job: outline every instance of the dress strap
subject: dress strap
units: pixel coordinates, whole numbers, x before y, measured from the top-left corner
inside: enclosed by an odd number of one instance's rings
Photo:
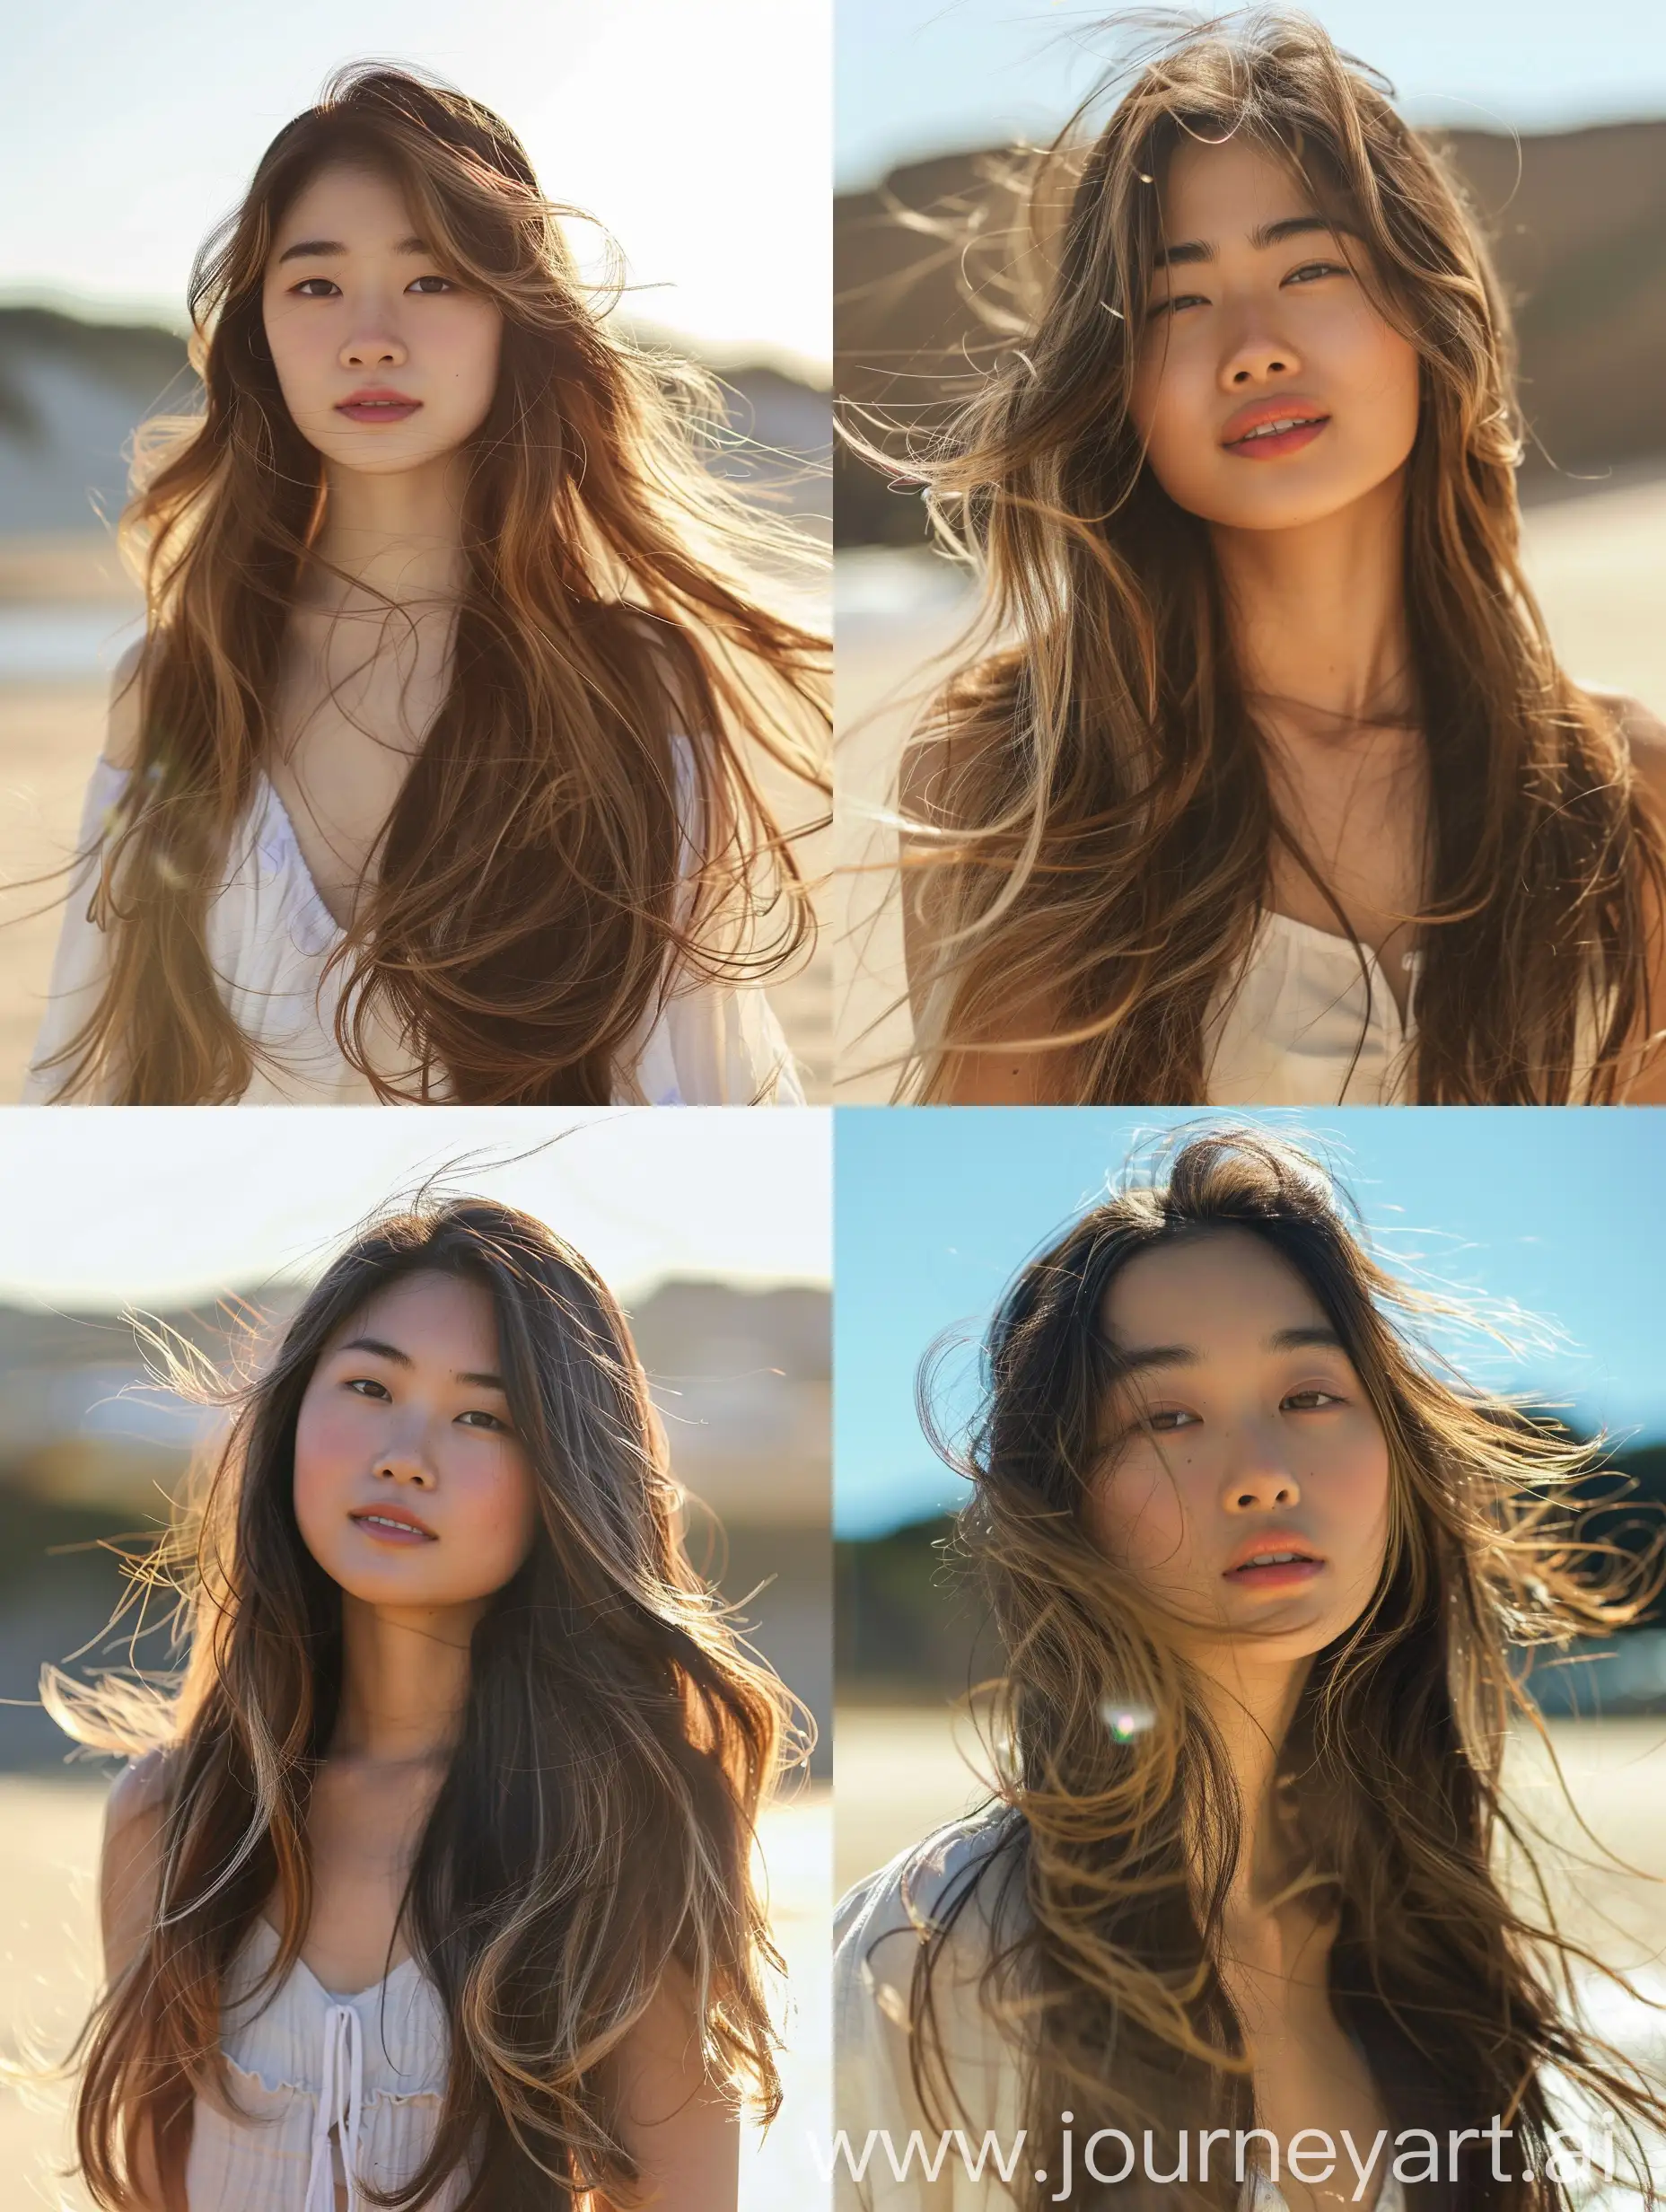
[[[335,2212],[335,2175],[331,2145],[332,2131],[338,2131],[349,2212],[360,2202],[356,2183],[364,2088],[363,2030],[356,2010],[346,2005],[330,2005],[323,2023],[320,2087],[303,2212]]]

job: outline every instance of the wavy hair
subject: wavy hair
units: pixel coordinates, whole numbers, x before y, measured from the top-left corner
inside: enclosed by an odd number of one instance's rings
[[[336,1027],[341,1051],[383,1100],[450,1098],[481,1103],[600,1102],[627,1078],[630,1040],[669,996],[698,981],[765,975],[801,953],[814,926],[796,856],[759,783],[752,749],[820,785],[826,642],[770,602],[783,581],[811,562],[802,540],[723,487],[702,459],[724,421],[717,387],[690,365],[634,345],[587,295],[558,220],[514,134],[478,102],[398,69],[364,65],[343,70],[266,151],[241,206],[198,254],[189,293],[204,413],[143,426],[123,542],[145,582],[148,625],[137,669],[138,764],[102,833],[92,912],[112,940],[109,979],[91,1017],[55,1059],[62,1098],[91,1093],[128,1103],[219,1103],[240,1097],[254,1070],[251,1046],[222,1002],[206,945],[206,915],[268,751],[286,618],[324,521],[324,462],[291,420],[263,333],[262,284],[275,234],[289,205],[326,163],[367,163],[392,178],[444,272],[495,303],[504,324],[495,399],[468,447],[462,528],[466,576],[452,631],[449,687],[376,845],[358,908],[330,958],[344,980]],[[691,743],[692,786],[680,795],[677,735]]]
[[[194,2095],[206,2089],[236,2111],[220,2049],[222,1990],[238,1950],[270,1897],[283,1939],[261,1987],[274,1988],[299,1958],[311,1912],[307,1806],[343,1693],[341,1593],[304,1546],[292,1503],[299,1405],[326,1344],[374,1295],[415,1272],[434,1269],[482,1285],[493,1301],[511,1415],[533,1473],[539,1514],[531,1552],[474,1629],[466,1707],[457,1742],[415,1854],[399,1924],[442,1998],[451,2036],[447,2088],[429,2158],[393,2204],[424,2203],[450,2172],[472,2169],[466,2207],[534,2212],[601,2187],[627,2196],[636,2171],[622,2138],[609,2064],[671,1971],[687,1979],[708,2076],[736,2093],[749,2080],[768,2117],[781,2096],[761,1972],[779,1965],[750,1866],[756,1817],[791,1741],[794,1699],[747,1647],[683,1554],[679,1492],[625,1318],[585,1260],[535,1218],[477,1198],[390,1216],[358,1234],[303,1302],[264,1370],[233,1394],[234,1418],[200,1501],[138,1572],[145,1583],[177,1582],[191,1643],[178,1691],[121,1677],[81,1686],[48,1672],[42,1695],[68,1732],[107,1751],[166,1746],[160,1885],[146,1939],[84,2029],[75,2133],[81,2170],[97,2204],[125,2212],[148,2145],[171,2208],[182,2208]],[[163,1365],[176,1388],[191,1382],[175,1356]]]
[[[1089,120],[1103,86],[1028,172],[1024,233],[984,294],[1009,293],[1003,347],[976,390],[937,431],[914,434],[905,469],[924,485],[939,542],[976,571],[981,595],[961,662],[928,708],[904,774],[904,893],[923,925],[910,967],[917,1043],[900,1091],[941,1101],[969,1055],[1048,1052],[1071,1100],[1203,1103],[1210,1017],[1241,972],[1279,848],[1316,884],[1359,953],[1345,913],[1275,798],[1256,707],[1240,669],[1206,524],[1169,498],[1150,469],[1128,404],[1163,227],[1164,182],[1179,145],[1235,136],[1273,155],[1364,242],[1357,273],[1377,307],[1420,357],[1420,421],[1406,478],[1403,572],[1415,694],[1431,764],[1429,848],[1412,1091],[1427,1103],[1609,1102],[1623,1084],[1628,1053],[1650,1030],[1647,893],[1663,887],[1661,830],[1637,792],[1617,715],[1577,689],[1558,667],[1521,566],[1514,471],[1522,452],[1510,314],[1455,173],[1390,105],[1387,84],[1302,16],[1262,11],[1176,31],[1146,54],[1102,128]],[[894,475],[899,464],[857,429],[855,447]]]
[[[1243,1808],[1199,1678],[1137,1572],[1095,1545],[1087,1515],[1125,1372],[1100,1322],[1109,1287],[1139,1255],[1230,1229],[1255,1235],[1299,1274],[1337,1330],[1381,1425],[1390,1460],[1390,1532],[1380,1584],[1360,1619],[1314,1658],[1278,1762],[1305,1856],[1298,1882],[1335,1900],[1329,1992],[1336,2016],[1364,2050],[1393,2129],[1480,2127],[1503,2115],[1536,2179],[1493,2180],[1490,2155],[1465,2166],[1460,2196],[1429,2195],[1448,2212],[1560,2212],[1570,2201],[1548,2165],[1550,2072],[1633,2127],[1666,2124],[1666,2105],[1619,2055],[1584,2032],[1573,2006],[1574,1967],[1609,1968],[1558,1932],[1528,1833],[1500,1789],[1509,1724],[1535,1721],[1511,1647],[1552,1646],[1636,1620],[1661,1585],[1661,1534],[1636,1552],[1583,1534],[1597,1452],[1555,1426],[1460,1388],[1409,1334],[1444,1310],[1373,1261],[1318,1163],[1267,1133],[1230,1128],[1191,1133],[1150,1176],[1133,1175],[1022,1268],[987,1330],[982,1408],[958,1446],[931,1415],[931,1365],[921,1382],[937,1448],[976,1486],[958,1525],[959,1548],[983,1585],[1006,1654],[987,1732],[1000,1797],[986,1842],[924,1931],[908,1998],[915,2089],[928,2111],[956,2095],[936,2015],[934,1980],[960,1918],[978,1896],[996,1933],[980,1975],[979,1996],[1019,2056],[1030,2142],[1056,2173],[1061,2111],[1154,2142],[1147,2165],[1178,2173],[1179,2137],[1208,2125],[1247,2131],[1256,2121],[1242,2029],[1221,1971],[1223,1913],[1247,1842]],[[1165,2212],[1236,2212],[1236,2184],[1167,2183],[1144,2195],[1138,2175],[1102,2199]],[[1498,1856],[1507,1842],[1544,1909],[1537,1921],[1506,1892]],[[1025,2212],[1048,2201],[1023,2181]]]

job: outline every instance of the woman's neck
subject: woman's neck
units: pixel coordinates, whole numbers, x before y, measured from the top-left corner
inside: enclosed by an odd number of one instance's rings
[[[309,602],[336,614],[381,607],[385,600],[402,605],[437,601],[454,603],[463,587],[462,511],[466,463],[461,454],[452,454],[429,466],[383,476],[334,469],[327,470],[324,514],[304,593]]]
[[[404,1611],[374,1607],[343,1593],[343,1686],[329,1756],[381,1766],[447,1757],[461,1725],[469,1686],[472,1630],[485,1611],[483,1604]]]
[[[1404,483],[1399,473],[1346,508],[1307,525],[1280,530],[1213,529],[1212,538],[1225,593],[1233,642],[1246,690],[1277,721],[1306,737],[1347,737],[1366,723],[1403,719],[1414,710],[1403,579]]]
[[[1281,1753],[1311,1669],[1311,1661],[1256,1661],[1235,1647],[1202,1656],[1198,1666],[1209,1716],[1231,1768],[1241,1812],[1245,1845],[1234,1872],[1228,1907],[1229,1918],[1260,1913],[1285,1888],[1292,1873],[1291,1839],[1280,1807],[1278,1787]]]

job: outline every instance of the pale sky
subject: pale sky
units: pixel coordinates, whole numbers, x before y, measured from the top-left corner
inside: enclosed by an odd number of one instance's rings
[[[831,0],[408,0],[370,18],[322,0],[57,0],[32,8],[13,0],[3,10],[7,103],[0,146],[0,296],[55,295],[72,303],[181,322],[189,262],[205,233],[238,200],[265,146],[342,62],[372,57],[425,66],[500,112],[526,145],[548,195],[592,212],[622,241],[638,292],[630,312],[732,358],[777,350],[824,364],[830,348]]]
[[[0,1167],[0,1300],[65,1307],[169,1306],[288,1274],[311,1274],[363,1216],[447,1166],[451,1190],[494,1196],[538,1216],[578,1248],[620,1294],[638,1294],[666,1276],[697,1276],[757,1283],[826,1281],[830,1268],[830,1124],[826,1110],[475,1109],[260,1110],[70,1108],[5,1112]]]
[[[1067,0],[838,0],[837,11],[837,171],[841,189],[866,188],[899,161],[1054,134],[1115,54],[1102,30],[1114,6],[1070,4]],[[1548,130],[1603,120],[1666,116],[1666,19],[1658,0],[1584,0],[1574,9],[1547,0],[1309,0],[1304,12],[1319,19],[1339,45],[1388,74],[1411,119],[1451,127]]]

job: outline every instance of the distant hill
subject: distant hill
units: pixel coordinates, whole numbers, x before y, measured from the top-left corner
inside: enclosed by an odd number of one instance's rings
[[[159,327],[89,322],[44,306],[0,306],[0,536],[95,528],[101,514],[114,521],[127,497],[126,449],[136,423],[153,412],[191,412],[198,390],[180,337]],[[758,487],[786,485],[769,503],[805,515],[826,515],[830,499],[825,473],[830,440],[829,393],[772,365],[723,366],[734,444],[714,461],[721,473]]]
[[[1524,410],[1539,444],[1523,468],[1522,494],[1532,498],[1554,488],[1556,469],[1585,472],[1666,455],[1666,120],[1621,124],[1519,137],[1470,130],[1440,134],[1485,221],[1518,320]],[[992,154],[968,152],[897,169],[878,189],[835,199],[836,384],[842,399],[911,410],[965,380],[995,340],[960,291],[960,255],[904,226],[895,212],[979,207],[997,238],[1011,227],[1013,198],[987,180]],[[918,503],[842,452],[836,462],[837,542],[917,543],[923,532]],[[968,265],[986,276],[995,255]]]

